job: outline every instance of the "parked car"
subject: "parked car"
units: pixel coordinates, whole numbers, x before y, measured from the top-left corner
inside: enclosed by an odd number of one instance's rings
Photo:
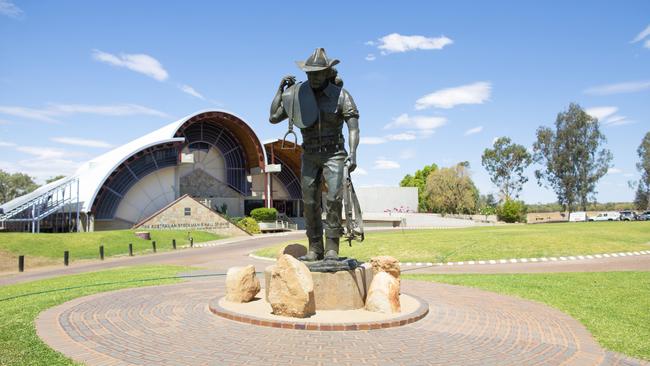
[[[620,214],[619,212],[602,212],[604,213],[599,213],[597,216],[589,218],[589,221],[612,221],[619,220]]]
[[[638,215],[638,220],[645,221],[650,221],[650,211],[646,211]]]
[[[623,221],[634,221],[639,219],[638,215],[635,212],[627,210],[625,211],[621,211],[620,214],[620,220]]]

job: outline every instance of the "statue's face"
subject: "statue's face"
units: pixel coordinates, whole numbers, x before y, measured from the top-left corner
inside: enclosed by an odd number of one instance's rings
[[[324,70],[309,72],[307,72],[307,77],[311,87],[314,89],[318,89],[322,87],[327,81],[330,75],[330,69],[326,69]]]

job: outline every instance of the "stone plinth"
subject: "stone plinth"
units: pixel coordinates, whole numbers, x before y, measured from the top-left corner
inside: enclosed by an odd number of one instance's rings
[[[366,298],[373,276],[372,269],[367,265],[362,265],[354,270],[348,271],[340,271],[332,273],[322,272],[311,272],[314,285],[314,294],[316,310],[349,310],[360,309],[364,307]],[[265,297],[268,301],[268,292],[270,287],[271,269],[272,265],[265,269]]]

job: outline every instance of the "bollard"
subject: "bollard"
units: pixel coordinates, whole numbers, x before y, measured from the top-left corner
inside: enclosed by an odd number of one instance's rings
[[[176,244],[176,240],[174,239],[172,239],[172,246],[175,251],[177,249]]]
[[[19,272],[24,272],[24,255],[20,255],[18,258],[18,264]]]
[[[156,242],[154,241],[152,241],[152,244],[153,252],[156,253]]]
[[[190,247],[193,247],[193,237],[190,237]]]
[[[64,251],[64,266],[68,266],[69,264],[69,251]]]
[[[129,243],[129,256],[133,256],[133,247],[132,243]]]
[[[104,247],[102,244],[99,248],[100,259],[103,260],[104,260]]]

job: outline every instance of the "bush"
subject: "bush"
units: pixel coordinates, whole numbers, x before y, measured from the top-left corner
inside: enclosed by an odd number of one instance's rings
[[[251,217],[244,217],[237,222],[237,226],[248,232],[252,234],[256,234],[261,232],[257,221]]]
[[[498,206],[496,211],[498,219],[508,223],[521,222],[526,223],[526,215],[527,211],[525,203],[522,201],[510,200],[506,200],[502,205]]]
[[[277,218],[278,213],[276,209],[274,208],[255,208],[257,209],[253,209],[250,213],[250,216],[258,222],[271,221],[275,221]]]

